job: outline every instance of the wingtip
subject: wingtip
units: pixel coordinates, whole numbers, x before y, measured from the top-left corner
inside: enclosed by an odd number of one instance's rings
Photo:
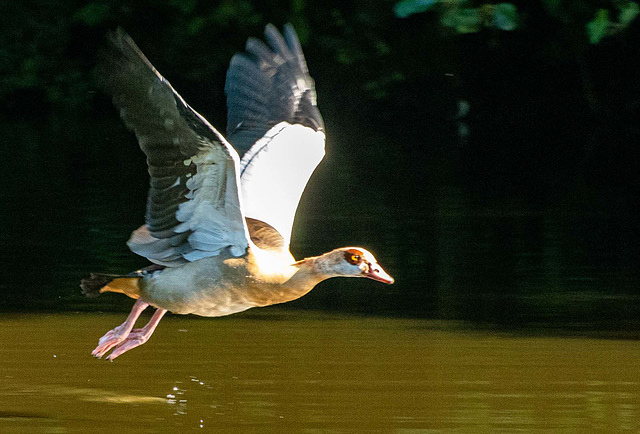
[[[283,34],[285,38],[286,41],[295,41],[295,45],[299,45],[299,38],[296,31],[294,27],[291,23],[286,23],[283,27]]]
[[[113,56],[113,52],[126,53],[130,53],[132,48],[135,53],[140,51],[133,40],[122,27],[116,27],[116,28],[108,31],[105,35],[104,40],[105,42],[99,53],[101,56],[106,57]]]
[[[125,31],[123,27],[119,26],[118,26],[113,30],[110,32],[120,37],[129,37],[128,33]]]
[[[128,34],[122,27],[119,26],[114,29],[108,31],[105,36],[107,43],[115,46],[120,47],[132,40],[132,39]]]
[[[281,33],[278,28],[272,23],[268,23],[265,27],[264,34],[268,39],[270,35],[285,36],[285,39],[289,39],[291,37],[298,39],[297,33],[294,26],[291,22],[288,22],[283,25],[283,31]]]
[[[288,33],[291,34],[296,35],[296,32],[294,27],[292,23],[288,22],[286,23],[285,23],[283,27],[283,31],[286,35]]]
[[[265,38],[269,43],[273,49],[277,49],[279,45],[286,47],[286,43],[282,34],[275,25],[270,23],[265,26],[265,32],[264,34]]]
[[[266,24],[264,32],[266,36],[267,35],[274,32],[278,32],[278,31],[277,27],[273,24],[271,23],[267,23],[269,24]]]

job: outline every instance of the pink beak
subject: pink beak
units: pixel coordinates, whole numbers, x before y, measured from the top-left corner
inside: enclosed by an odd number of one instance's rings
[[[380,265],[376,263],[371,263],[373,264],[369,264],[369,268],[368,272],[362,272],[363,277],[366,277],[378,281],[388,284],[394,284],[394,278],[384,271]]]

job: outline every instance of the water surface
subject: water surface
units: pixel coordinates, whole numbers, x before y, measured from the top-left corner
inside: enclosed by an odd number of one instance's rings
[[[0,320],[0,382],[0,431],[9,433],[156,432],[203,430],[213,432],[392,433],[543,433],[636,432],[640,429],[640,382],[637,371],[640,347],[636,341],[561,337],[526,337],[454,327],[447,323],[409,319],[368,318],[265,308],[222,319],[168,316],[149,342],[110,363],[89,356],[99,336],[125,319],[123,315],[93,313],[7,315]]]

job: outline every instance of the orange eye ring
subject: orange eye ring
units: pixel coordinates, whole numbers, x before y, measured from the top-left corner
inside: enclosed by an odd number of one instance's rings
[[[359,265],[364,259],[363,255],[360,251],[353,249],[351,249],[344,252],[344,259],[349,263],[353,265]]]

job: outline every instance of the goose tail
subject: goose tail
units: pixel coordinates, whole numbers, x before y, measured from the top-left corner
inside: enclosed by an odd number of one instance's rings
[[[105,292],[113,292],[122,293],[130,297],[135,299],[139,298],[139,281],[142,276],[119,275],[100,273],[91,273],[89,277],[81,280],[80,286],[84,295],[90,298],[96,297]]]
[[[101,273],[91,273],[89,277],[81,280],[80,286],[84,295],[88,297],[96,297],[104,292],[111,292],[122,293],[137,300],[140,296],[140,290],[139,283],[142,278],[151,274],[162,271],[165,267],[161,265],[153,264],[125,275]]]

